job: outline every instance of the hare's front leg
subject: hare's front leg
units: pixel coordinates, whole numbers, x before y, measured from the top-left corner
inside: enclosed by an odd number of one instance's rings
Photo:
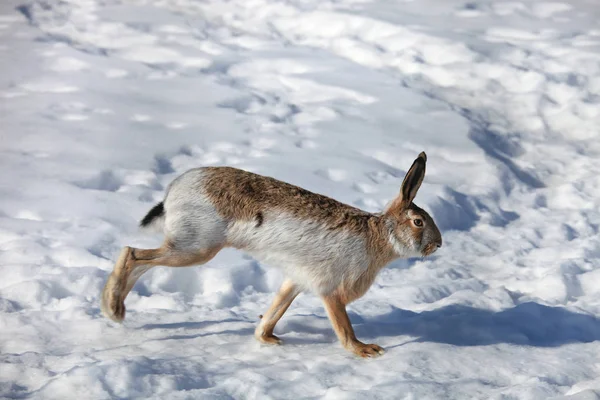
[[[299,293],[298,287],[290,280],[285,280],[280,288],[267,312],[261,317],[261,321],[255,331],[255,336],[260,342],[271,344],[281,344],[281,340],[273,334],[274,327]]]
[[[324,304],[329,317],[337,336],[344,347],[350,351],[361,357],[375,357],[384,354],[384,349],[376,344],[366,344],[359,341],[355,335],[350,321],[346,311],[345,304],[337,293],[323,297]]]

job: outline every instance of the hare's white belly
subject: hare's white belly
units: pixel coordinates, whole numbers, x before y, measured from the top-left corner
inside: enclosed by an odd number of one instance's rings
[[[320,294],[325,294],[330,292],[346,279],[356,280],[368,266],[365,238],[343,229],[331,229],[321,222],[301,219],[280,212],[266,214],[261,225],[254,221],[237,221],[230,224],[227,235],[229,244],[245,251],[260,261],[283,269],[285,275],[304,288],[313,290]]]

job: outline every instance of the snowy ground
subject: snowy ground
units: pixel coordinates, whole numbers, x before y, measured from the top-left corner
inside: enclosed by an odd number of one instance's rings
[[[142,398],[515,399],[600,399],[600,102],[600,15],[596,0],[545,1],[370,0],[44,0],[0,1],[0,397],[64,399]],[[251,333],[283,277],[236,251],[225,251],[204,267],[183,269],[157,268],[143,278],[127,299],[128,314],[122,326],[100,316],[98,296],[121,246],[155,247],[161,238],[137,231],[137,221],[161,197],[167,184],[185,169],[203,165],[232,165],[277,177],[371,211],[380,210],[397,192],[406,169],[422,149],[429,155],[428,174],[416,202],[431,212],[444,234],[444,246],[433,258],[397,262],[382,272],[367,295],[349,307],[358,338],[385,346],[387,355],[373,360],[356,359],[339,346],[319,300],[308,293],[299,297],[275,330],[286,343],[280,347],[260,346]]]

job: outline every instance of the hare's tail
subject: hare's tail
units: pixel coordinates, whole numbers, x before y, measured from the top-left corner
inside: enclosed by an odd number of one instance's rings
[[[161,229],[164,224],[165,215],[165,211],[163,202],[160,202],[151,209],[149,211],[144,218],[140,221],[140,227],[144,228],[153,227],[151,228]]]

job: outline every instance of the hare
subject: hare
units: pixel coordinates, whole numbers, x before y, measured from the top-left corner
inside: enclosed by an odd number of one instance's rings
[[[150,210],[141,222],[141,226],[160,224],[166,239],[158,249],[142,249],[124,247],[102,293],[101,308],[104,315],[114,321],[121,322],[125,316],[124,300],[140,276],[154,266],[182,267],[207,263],[225,246],[243,250],[262,262],[279,266],[286,277],[270,308],[261,318],[255,332],[256,338],[263,343],[280,344],[280,339],[272,333],[275,326],[300,291],[309,290],[321,297],[332,325],[342,345],[348,350],[362,357],[374,357],[385,353],[379,345],[363,343],[356,338],[345,308],[348,304],[364,295],[381,269],[394,259],[429,256],[442,245],[441,234],[430,215],[412,202],[424,178],[427,158],[423,151],[414,162],[405,177],[399,194],[384,212],[373,214],[278,180],[230,167],[203,167],[187,171],[172,182],[163,201]]]

